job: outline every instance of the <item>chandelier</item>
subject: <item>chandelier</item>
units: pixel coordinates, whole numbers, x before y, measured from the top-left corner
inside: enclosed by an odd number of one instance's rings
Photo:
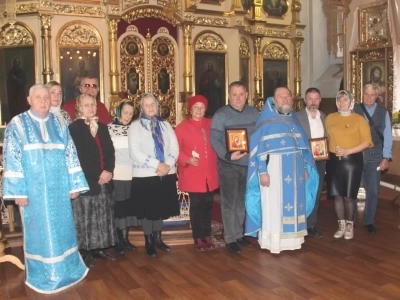
[[[0,0],[0,27],[8,23],[12,26],[16,21],[16,0]]]

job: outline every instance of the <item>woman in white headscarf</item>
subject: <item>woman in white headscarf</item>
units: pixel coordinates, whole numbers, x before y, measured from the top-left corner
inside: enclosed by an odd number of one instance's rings
[[[96,114],[97,104],[96,100],[92,95],[86,94],[82,94],[77,98],[76,107],[76,114],[77,118],[73,123],[69,125],[70,134],[75,144],[79,160],[87,181],[89,185],[90,191],[81,194],[72,204],[75,224],[80,251],[88,267],[93,265],[93,258],[99,258],[109,260],[115,260],[115,258],[104,249],[114,246],[116,242],[116,232],[114,214],[114,202],[112,192],[113,187],[112,182],[113,173],[115,166],[115,152],[113,144],[106,125],[98,121]]]
[[[326,119],[326,126],[329,143],[330,160],[327,163],[327,188],[328,196],[336,198],[334,204],[339,226],[333,237],[337,238],[352,239],[354,235],[353,225],[355,213],[356,200],[361,179],[363,166],[363,156],[362,151],[367,148],[373,146],[370,129],[369,125],[362,116],[353,112],[354,102],[352,94],[343,90],[337,94],[336,101],[338,112],[328,115]]]
[[[61,109],[62,95],[62,91],[61,84],[56,81],[49,81],[46,85],[49,91],[51,103],[50,112],[56,115],[59,119],[64,120],[67,124],[68,125],[72,123],[72,120],[67,112]]]

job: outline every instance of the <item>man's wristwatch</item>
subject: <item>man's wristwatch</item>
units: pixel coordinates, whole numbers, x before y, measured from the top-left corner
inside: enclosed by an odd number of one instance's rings
[[[391,161],[392,159],[391,158],[383,157],[384,161],[385,160]]]

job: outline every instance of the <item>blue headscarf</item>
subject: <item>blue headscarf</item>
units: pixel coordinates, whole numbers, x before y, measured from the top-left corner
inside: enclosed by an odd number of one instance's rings
[[[318,187],[318,174],[307,137],[296,116],[293,112],[286,115],[283,115],[278,112],[272,97],[269,97],[266,101],[263,109],[258,119],[253,133],[250,139],[250,153],[245,200],[246,212],[245,231],[246,235],[256,236],[262,225],[261,202],[261,194],[258,175],[259,166],[267,161],[260,159],[267,154],[290,153],[301,150],[309,178],[306,182],[306,215],[310,215],[315,203],[315,198]],[[272,138],[279,134],[280,138]]]
[[[156,98],[151,94],[145,94],[142,98],[141,102],[142,110],[140,116],[140,122],[143,127],[151,131],[155,146],[155,155],[158,160],[163,163],[165,162],[164,149],[164,142],[162,133],[161,129],[161,125],[164,120],[158,115],[151,117],[146,116],[143,111],[143,100],[148,97],[152,97],[155,101],[158,110],[158,102]],[[148,120],[150,122],[145,122],[144,120]],[[146,124],[149,123],[150,127]]]

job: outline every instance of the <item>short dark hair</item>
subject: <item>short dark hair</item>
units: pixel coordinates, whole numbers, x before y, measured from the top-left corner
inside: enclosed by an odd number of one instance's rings
[[[247,88],[245,84],[243,82],[239,81],[235,81],[231,83],[230,84],[228,88],[228,93],[230,92],[232,87],[243,87],[247,93]]]
[[[307,89],[305,93],[305,95],[306,97],[308,93],[317,93],[321,96],[320,90],[319,89],[314,87],[311,87]]]
[[[288,90],[289,91],[291,96],[292,96],[292,93],[290,89],[286,86],[278,86],[274,88],[273,96],[275,96],[276,92],[276,90],[280,88],[284,88]]]

